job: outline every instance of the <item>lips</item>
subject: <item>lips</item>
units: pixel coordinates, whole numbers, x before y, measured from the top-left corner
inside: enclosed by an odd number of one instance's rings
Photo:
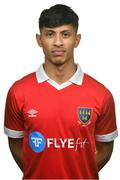
[[[65,52],[65,50],[53,50],[52,53],[54,56],[62,56]]]

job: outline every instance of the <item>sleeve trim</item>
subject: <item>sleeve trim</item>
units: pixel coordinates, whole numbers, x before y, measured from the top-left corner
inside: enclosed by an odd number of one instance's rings
[[[24,131],[18,131],[6,128],[5,126],[4,128],[4,132],[8,137],[15,138],[23,138],[24,136]]]
[[[109,142],[114,140],[118,135],[118,130],[116,130],[111,133],[103,135],[96,135],[96,141],[103,142]]]

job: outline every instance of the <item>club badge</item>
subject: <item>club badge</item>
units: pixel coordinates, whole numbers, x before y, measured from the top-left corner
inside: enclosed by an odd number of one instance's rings
[[[80,108],[79,106],[78,111],[78,115],[79,119],[82,124],[82,125],[86,125],[90,122],[92,114],[92,109],[90,108],[85,108],[87,107]]]

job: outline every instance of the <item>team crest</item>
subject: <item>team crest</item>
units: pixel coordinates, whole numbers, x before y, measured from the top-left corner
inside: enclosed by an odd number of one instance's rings
[[[78,115],[79,119],[82,124],[83,125],[89,124],[88,123],[91,119],[92,113],[92,109],[91,108],[87,108],[83,107],[85,108],[78,108]]]

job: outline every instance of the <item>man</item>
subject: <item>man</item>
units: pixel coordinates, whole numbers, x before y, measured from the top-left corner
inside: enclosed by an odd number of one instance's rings
[[[5,116],[5,128],[4,130],[8,137],[10,149],[15,160],[23,172],[23,179],[98,179],[98,173],[109,160],[113,150],[113,142],[117,135],[117,130],[115,116],[115,110],[113,97],[108,89],[87,74],[83,73],[79,65],[74,63],[74,50],[79,44],[81,38],[80,34],[77,34],[78,24],[78,17],[72,9],[64,5],[59,4],[43,11],[40,16],[39,21],[40,34],[35,35],[39,45],[43,50],[45,57],[45,61],[36,72],[30,74],[15,82],[9,90],[6,103]]]

